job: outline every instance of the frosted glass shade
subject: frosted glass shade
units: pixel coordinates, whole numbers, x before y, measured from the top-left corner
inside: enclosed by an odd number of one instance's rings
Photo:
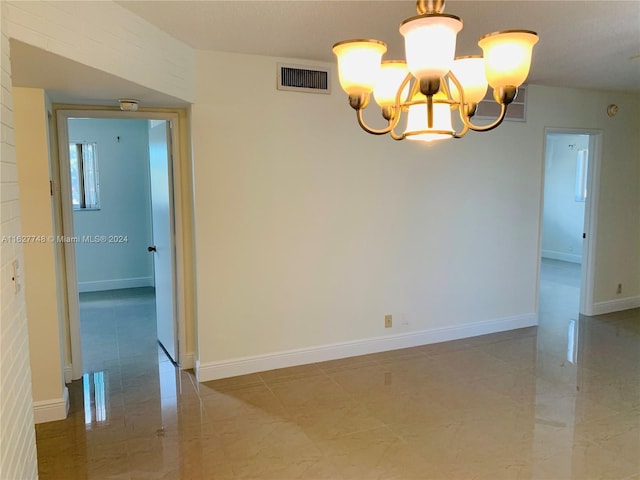
[[[375,101],[381,107],[396,105],[395,104],[398,89],[408,73],[407,64],[403,61],[384,61],[381,65],[381,69],[378,82],[375,87],[373,92]],[[400,97],[400,102],[406,101],[409,91],[409,82],[404,89]]]
[[[376,40],[350,40],[337,43],[333,48],[333,52],[337,56],[339,75],[339,79],[341,86],[346,93],[350,95],[368,94],[372,92],[378,80],[380,69],[382,55],[386,52],[387,48],[386,43]]]
[[[406,61],[410,72],[418,79],[433,78],[440,78],[448,73],[454,60],[457,34],[462,28],[462,21],[456,16],[444,14],[426,14],[420,16],[409,18],[402,23],[399,29],[405,40]]]
[[[538,37],[535,32],[520,30],[503,31],[485,35],[479,40],[478,44],[483,50],[485,62],[485,74],[489,84],[495,89],[508,86],[519,87],[526,79],[529,72],[533,47],[538,41]]]
[[[413,101],[424,100],[425,103],[414,104],[408,107],[407,124],[404,134],[408,140],[415,140],[427,142],[443,139],[452,138],[454,132],[452,126],[450,105],[446,103],[433,103],[433,126],[430,130],[428,127],[428,112],[425,95],[419,94],[413,97]],[[441,99],[446,99],[445,95],[440,92],[433,96],[434,100]]]
[[[484,59],[480,56],[469,56],[455,59],[451,71],[459,81],[464,91],[465,102],[468,104],[473,103],[478,103],[485,97],[488,85],[485,75]],[[459,103],[460,99],[457,87],[450,81],[451,94],[453,99]]]

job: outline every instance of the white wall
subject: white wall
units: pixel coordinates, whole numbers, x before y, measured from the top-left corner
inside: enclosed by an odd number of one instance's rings
[[[589,135],[559,134],[548,134],[546,138],[544,194],[542,245],[542,257],[578,263],[582,262],[585,202],[575,200],[576,177],[578,151],[589,148]]]
[[[77,271],[80,291],[92,291],[153,285],[153,258],[146,249],[152,242],[150,193],[149,182],[148,121],[128,119],[69,119],[69,139],[70,143],[95,142],[97,146],[97,157],[100,188],[100,210],[74,211],[74,224],[75,236],[81,238],[86,237],[105,236],[108,242],[98,243],[81,242],[76,245]],[[117,237],[115,242],[109,242],[110,237]],[[120,243],[121,237],[126,237],[126,241]]]
[[[1,296],[0,335],[0,479],[37,479],[37,464],[29,351],[29,342],[23,281],[24,263],[22,244],[13,242],[0,242],[0,292]],[[0,73],[0,133],[1,156],[0,161],[1,208],[0,231],[2,236],[17,235],[21,233],[17,166],[15,148],[14,113],[9,56],[9,39],[6,33],[7,15],[5,2],[0,2],[1,42]],[[12,264],[18,264],[18,284],[20,288],[16,291]]]
[[[597,232],[595,240],[596,244],[594,300],[599,313],[640,306],[640,205],[640,117],[636,114],[640,109],[640,95],[561,88],[531,86],[529,90],[534,97],[528,104],[528,123],[539,127],[595,129],[602,132],[602,150]],[[607,106],[612,103],[619,105],[619,113],[614,117],[608,117],[606,113]],[[623,294],[615,294],[618,283],[623,283]]]
[[[53,239],[52,202],[49,183],[49,146],[47,97],[42,89],[14,87],[12,91],[15,107],[14,124],[22,234],[37,237],[38,241],[28,241],[24,246],[24,287],[27,305],[27,316],[29,331],[29,350],[39,354],[30,356],[33,389],[34,417],[36,423],[65,419],[68,409],[68,394],[64,384],[61,321],[58,317],[55,262],[55,243]],[[59,341],[51,342],[52,338]]]
[[[408,333],[407,343],[447,330],[451,337],[469,335],[484,324],[486,331],[535,323],[535,305],[542,136],[541,126],[534,132],[529,124],[510,122],[490,134],[469,134],[466,138],[428,146],[371,136],[361,131],[335,77],[331,96],[276,91],[274,83],[278,59],[200,51],[197,58],[197,98],[192,110],[194,152],[198,269],[198,329],[201,369],[224,367],[242,358],[314,348]],[[393,314],[396,327],[384,330],[384,314]],[[217,67],[223,64],[236,73],[232,78]],[[390,346],[383,341],[376,348]]]
[[[192,110],[195,182],[200,379],[206,379],[352,353],[473,334],[535,322],[544,131],[547,126],[602,128],[605,136],[600,228],[623,227],[622,217],[629,217],[622,247],[629,261],[618,263],[605,234],[600,235],[597,256],[601,260],[609,257],[616,267],[596,273],[597,298],[607,298],[604,286],[613,277],[624,276],[633,295],[640,295],[638,246],[638,144],[632,129],[638,132],[637,96],[579,91],[530,87],[528,123],[508,122],[491,133],[470,133],[466,138],[427,146],[370,136],[360,130],[335,77],[334,92],[329,96],[276,91],[274,83],[277,58],[198,51],[195,105]],[[604,110],[612,100],[620,104],[626,113],[611,121]],[[620,196],[629,211],[612,208],[609,197]],[[394,314],[395,328],[383,329],[384,314]]]

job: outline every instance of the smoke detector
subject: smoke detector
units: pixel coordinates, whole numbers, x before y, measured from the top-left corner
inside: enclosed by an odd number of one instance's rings
[[[139,101],[135,99],[131,99],[121,98],[123,99],[119,99],[120,110],[125,111],[129,111],[134,112],[138,110],[139,102]]]

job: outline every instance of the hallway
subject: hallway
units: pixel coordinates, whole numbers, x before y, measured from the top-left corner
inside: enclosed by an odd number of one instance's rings
[[[574,266],[544,261],[543,265],[540,310],[540,326],[444,343],[289,368],[198,384],[192,372],[178,371],[142,332],[154,326],[148,321],[153,304],[144,292],[132,292],[126,300],[115,302],[100,294],[83,304],[83,313],[95,309],[95,330],[86,333],[92,345],[84,355],[93,372],[70,385],[71,411],[68,420],[36,426],[40,480],[109,479],[328,479],[417,479],[584,479],[609,478],[638,480],[640,471],[640,309],[595,317],[578,317]],[[117,344],[117,358],[91,359],[101,348],[112,353]],[[122,331],[121,325],[139,321],[139,328]]]

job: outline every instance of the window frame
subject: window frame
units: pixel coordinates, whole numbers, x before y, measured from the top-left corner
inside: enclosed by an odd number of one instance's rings
[[[85,211],[100,210],[101,206],[97,157],[97,142],[69,142],[69,164],[70,172],[73,172],[71,151],[75,148],[75,160],[77,164],[77,185],[79,198],[78,203],[74,203],[73,193],[74,181],[73,174],[71,175],[72,207],[74,211]]]

